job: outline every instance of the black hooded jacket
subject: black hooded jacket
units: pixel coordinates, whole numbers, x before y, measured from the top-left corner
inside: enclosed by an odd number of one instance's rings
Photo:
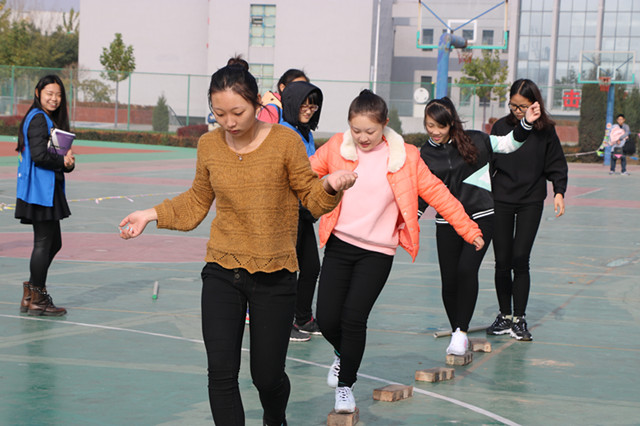
[[[321,90],[317,87],[310,83],[302,81],[295,81],[286,85],[282,95],[282,106],[283,114],[282,119],[294,127],[308,140],[309,132],[317,128],[321,112],[323,97]],[[299,115],[301,106],[313,91],[317,93],[317,104],[319,108],[312,116],[309,122],[304,124],[299,122]]]

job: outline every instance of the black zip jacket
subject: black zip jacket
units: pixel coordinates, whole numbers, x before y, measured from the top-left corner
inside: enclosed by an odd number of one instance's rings
[[[421,147],[421,156],[433,174],[443,181],[449,190],[463,205],[467,213],[473,220],[493,214],[493,198],[491,193],[490,172],[489,165],[494,156],[494,152],[512,152],[518,149],[527,138],[530,132],[531,126],[527,123],[523,123],[508,132],[502,137],[491,136],[479,131],[469,130],[465,132],[477,148],[478,154],[476,163],[472,165],[466,163],[455,146],[451,143],[437,144],[429,140]],[[427,207],[427,203],[419,198],[419,215],[421,215]],[[436,218],[436,223],[448,223],[438,214]]]
[[[568,166],[558,137],[553,126],[547,129],[539,130],[533,129],[523,147],[510,155],[496,154],[492,162],[491,178],[494,200],[507,203],[522,204],[545,201],[547,193],[547,180],[552,182],[554,194],[564,194],[567,188],[568,174]],[[514,129],[514,125],[510,123],[509,115],[496,121],[491,131],[491,135],[505,135]]]

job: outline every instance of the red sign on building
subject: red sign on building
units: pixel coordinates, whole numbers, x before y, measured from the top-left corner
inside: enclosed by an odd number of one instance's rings
[[[563,104],[564,108],[580,108],[581,94],[581,89],[565,89],[562,94]]]

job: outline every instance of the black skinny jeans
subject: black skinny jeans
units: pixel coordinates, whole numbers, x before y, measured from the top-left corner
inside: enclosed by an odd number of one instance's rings
[[[219,426],[240,426],[246,424],[238,381],[246,310],[249,303],[251,313],[250,332],[250,367],[252,380],[257,389],[264,412],[263,419],[265,425],[285,425],[285,412],[290,392],[290,383],[285,371],[285,362],[294,310],[296,295],[296,274],[285,270],[269,273],[260,272],[252,274],[243,269],[228,270],[215,263],[208,263],[202,270],[202,328],[208,361],[209,400],[215,424]]]
[[[481,251],[476,251],[474,245],[467,243],[459,236],[450,224],[436,224],[437,249],[442,283],[442,300],[453,332],[458,326],[461,331],[467,332],[476,304],[479,285],[478,272],[493,235],[493,216],[488,216],[475,220],[482,232],[485,244]]]
[[[30,277],[29,281],[32,286],[41,288],[45,287],[47,278],[48,270],[55,256],[62,247],[60,220],[53,220],[51,221],[43,221],[33,222],[34,239],[34,243],[30,261]]]
[[[301,326],[311,320],[313,315],[312,310],[313,299],[320,270],[320,261],[317,242],[313,222],[300,216],[298,226],[298,232],[296,249],[299,266],[299,271],[297,289],[297,297],[295,313],[296,322]]]
[[[325,251],[320,277],[318,292],[317,319],[321,332],[340,356],[339,386],[351,386],[355,383],[364,352],[366,341],[367,320],[375,302],[384,287],[392,266],[393,256],[363,249],[344,242],[333,235],[329,238]]]
[[[500,311],[504,315],[525,316],[530,289],[529,261],[533,245],[541,219],[543,210],[543,202],[539,202],[524,204],[514,204],[495,201],[494,230],[495,280],[495,285]]]

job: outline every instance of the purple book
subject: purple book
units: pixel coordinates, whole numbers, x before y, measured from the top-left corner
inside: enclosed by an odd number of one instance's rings
[[[60,155],[65,155],[71,147],[73,142],[75,138],[75,134],[61,130],[56,128],[52,131],[51,135],[51,139],[49,147],[49,151],[56,153]]]

